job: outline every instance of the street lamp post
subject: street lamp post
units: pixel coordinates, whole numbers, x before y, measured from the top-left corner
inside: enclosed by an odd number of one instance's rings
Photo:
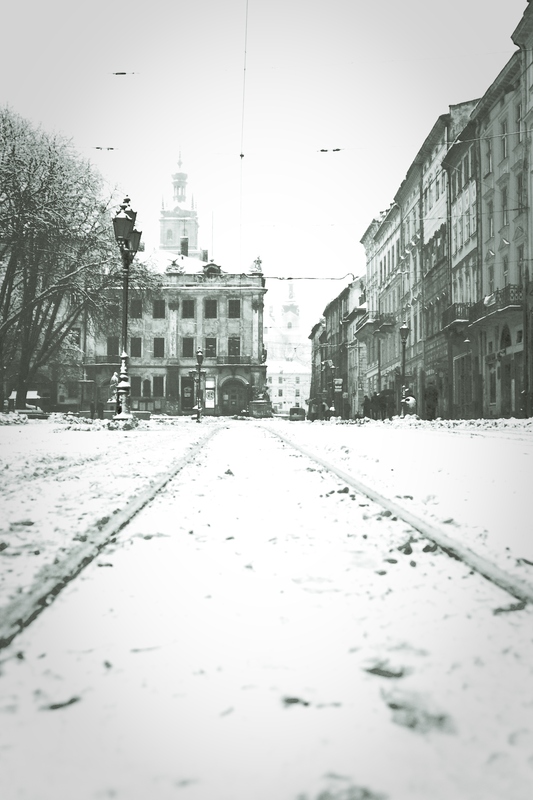
[[[401,410],[400,415],[403,419],[405,415],[405,399],[406,395],[405,376],[406,345],[406,344],[410,329],[406,321],[400,327],[399,331],[401,340],[402,350],[401,382]]]
[[[122,344],[121,363],[117,393],[116,413],[113,418],[117,420],[129,420],[133,416],[130,407],[130,383],[128,373],[127,339],[128,329],[128,308],[129,268],[138,250],[142,233],[135,229],[136,213],[129,204],[131,199],[125,198],[113,220],[114,234],[120,250],[122,260],[123,290],[122,329]]]
[[[197,417],[196,422],[201,423],[202,405],[201,376],[205,372],[201,369],[204,357],[202,349],[199,347],[196,353],[197,365],[196,367],[197,371],[196,385]]]

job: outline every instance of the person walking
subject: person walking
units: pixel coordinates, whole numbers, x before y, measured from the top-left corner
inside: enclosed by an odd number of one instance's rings
[[[434,383],[431,383],[426,386],[424,394],[425,403],[426,407],[426,416],[428,420],[434,420],[436,417],[436,412],[438,401],[438,392],[437,388]]]

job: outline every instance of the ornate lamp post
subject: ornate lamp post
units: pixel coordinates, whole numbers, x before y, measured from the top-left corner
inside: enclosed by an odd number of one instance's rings
[[[407,338],[410,331],[409,325],[405,321],[400,327],[399,331],[401,340],[402,350],[401,382],[402,385],[401,390],[402,394],[401,399],[401,410],[400,415],[403,419],[405,415],[405,398],[406,394],[405,377],[406,344]]]
[[[130,383],[128,373],[127,336],[128,330],[128,306],[129,268],[139,248],[142,232],[135,230],[136,212],[131,209],[130,200],[127,196],[121,205],[119,210],[113,219],[114,234],[120,250],[123,269],[122,347],[119,381],[117,388],[117,404],[114,419],[123,420],[131,419],[133,415],[130,408]]]
[[[202,349],[199,347],[196,353],[197,364],[196,368],[197,372],[196,379],[196,385],[197,417],[196,422],[199,423],[201,422],[202,407],[202,401],[203,401],[201,389],[201,375],[206,373],[201,369],[204,357]]]

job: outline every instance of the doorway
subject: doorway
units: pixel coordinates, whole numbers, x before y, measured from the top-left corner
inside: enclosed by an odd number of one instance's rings
[[[248,385],[242,383],[236,380],[231,380],[224,383],[221,389],[221,411],[223,415],[229,415],[240,414],[243,410],[247,410],[248,406]]]

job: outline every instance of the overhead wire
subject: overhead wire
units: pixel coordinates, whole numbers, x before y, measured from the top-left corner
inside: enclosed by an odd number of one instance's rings
[[[239,198],[239,263],[241,262],[242,254],[242,223],[243,201],[243,170],[244,148],[245,103],[246,101],[246,80],[247,58],[247,44],[248,22],[248,12],[249,0],[246,0],[245,13],[244,42],[243,77],[242,96],[241,119],[241,132],[240,155],[240,175]]]

